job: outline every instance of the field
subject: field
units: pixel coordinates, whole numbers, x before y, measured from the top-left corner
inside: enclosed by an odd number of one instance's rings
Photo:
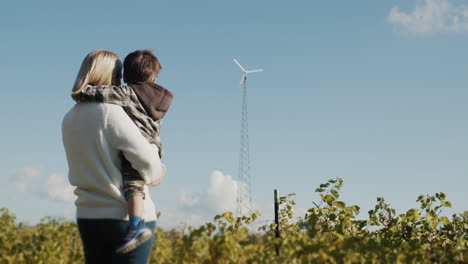
[[[249,232],[247,226],[256,220],[260,212],[256,212],[247,217],[234,217],[230,211],[214,217],[213,221],[199,227],[186,227],[167,231],[157,228],[157,236],[154,243],[150,263],[391,263],[468,263],[468,212],[459,213],[449,217],[441,216],[442,209],[452,206],[443,192],[432,195],[422,195],[416,198],[420,206],[398,215],[386,202],[383,198],[378,198],[374,209],[368,212],[368,220],[357,220],[356,216],[360,210],[359,206],[347,204],[339,199],[342,180],[338,178],[321,185],[315,190],[320,196],[321,202],[315,205],[298,221],[293,221],[294,193],[280,198],[280,222],[281,238],[276,238],[275,234],[276,224],[263,225],[257,233]],[[38,225],[31,227],[16,222],[14,216],[4,207],[0,212],[0,264],[9,263],[84,263],[80,238],[75,224],[46,218]],[[276,249],[280,249],[280,255],[276,254]]]

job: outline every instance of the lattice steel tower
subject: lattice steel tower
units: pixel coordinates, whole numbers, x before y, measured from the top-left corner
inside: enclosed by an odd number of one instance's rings
[[[240,147],[239,157],[238,178],[237,204],[236,209],[236,216],[240,216],[248,214],[252,211],[251,184],[250,186],[250,151],[249,147],[248,124],[247,97],[247,89],[246,82],[248,73],[258,72],[262,72],[264,70],[260,69],[252,70],[248,71],[244,69],[238,61],[235,58],[234,61],[240,68],[243,72],[240,84],[242,91],[242,103]]]

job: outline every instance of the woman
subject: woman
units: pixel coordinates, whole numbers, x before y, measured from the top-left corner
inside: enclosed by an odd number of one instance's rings
[[[91,103],[78,103],[65,115],[62,126],[62,134],[69,167],[69,178],[71,185],[76,186],[75,193],[78,197],[75,203],[77,210],[77,222],[84,248],[86,263],[147,263],[153,239],[146,242],[133,251],[122,255],[115,253],[116,247],[121,243],[128,226],[127,202],[120,188],[122,184],[121,159],[122,153],[143,178],[148,179],[147,185],[158,185],[165,173],[165,167],[160,161],[157,147],[146,140],[135,125],[121,107],[116,105]],[[72,91],[74,93],[78,92],[87,85],[120,85],[122,64],[117,55],[105,50],[96,50],[87,55],[82,64]],[[148,186],[143,186],[146,198],[144,202],[144,219],[148,228],[154,233],[156,217],[154,205],[148,191]]]

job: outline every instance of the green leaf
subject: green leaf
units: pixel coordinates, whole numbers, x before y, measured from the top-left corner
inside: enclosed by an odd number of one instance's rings
[[[450,202],[448,201],[441,200],[440,203],[444,206],[450,208],[452,208],[452,206]]]
[[[415,208],[408,210],[406,214],[407,219],[412,222],[414,222],[418,220],[420,216],[419,213],[418,209],[413,209]]]
[[[257,219],[257,215],[258,214],[254,213],[251,215],[252,221],[253,221]]]
[[[354,205],[350,208],[354,211],[355,215],[359,214],[360,211],[360,207],[356,205]]]
[[[321,197],[323,201],[330,205],[332,205],[332,202],[336,200],[335,199],[333,196],[329,195],[320,194]]]
[[[443,216],[439,218],[439,221],[443,223],[444,225],[448,225],[452,223],[450,221],[447,217]]]
[[[222,217],[228,221],[229,223],[233,223],[234,222],[234,218],[232,212],[226,212],[222,214]]]
[[[336,198],[340,197],[339,196],[339,194],[337,190],[333,189],[332,191],[331,189],[331,194]]]
[[[332,205],[343,210],[344,210],[348,209],[346,208],[346,204],[344,202],[340,201],[334,201],[333,200]]]
[[[441,192],[442,193],[436,193],[435,197],[436,195],[436,199],[437,198],[440,200],[445,200],[446,196],[445,193]]]
[[[332,233],[340,240],[344,240],[346,238],[341,234],[336,232]]]

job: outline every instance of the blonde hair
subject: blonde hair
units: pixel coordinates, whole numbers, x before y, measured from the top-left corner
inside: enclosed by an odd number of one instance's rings
[[[106,50],[101,49],[93,51],[86,56],[83,61],[72,90],[72,96],[77,94],[87,85],[97,86],[98,85],[110,85],[112,84],[119,85],[122,74],[122,63],[119,57],[115,54]]]

